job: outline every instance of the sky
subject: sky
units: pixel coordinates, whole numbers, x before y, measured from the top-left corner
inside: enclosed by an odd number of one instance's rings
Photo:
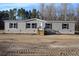
[[[23,8],[27,10],[32,10],[33,8],[38,9],[39,9],[39,4],[37,3],[0,3],[0,11],[5,10],[7,10],[15,8],[20,9],[18,8]]]
[[[38,9],[39,9],[40,3],[0,3],[0,11],[5,10],[7,10],[15,8],[20,9],[18,8],[23,8],[27,10],[32,10],[33,8]],[[78,5],[74,3],[73,5],[75,6]]]

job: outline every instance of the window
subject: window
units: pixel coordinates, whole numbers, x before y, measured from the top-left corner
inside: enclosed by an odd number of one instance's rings
[[[14,28],[18,28],[18,24],[16,23],[14,23]]]
[[[26,23],[26,28],[30,28],[30,23]]]
[[[62,24],[62,29],[69,29],[69,24]]]
[[[32,28],[37,28],[37,23],[32,23]]]
[[[13,23],[9,23],[9,28],[13,28]]]
[[[49,28],[52,29],[52,24],[46,23],[45,26],[45,28]]]
[[[18,24],[16,23],[9,23],[9,28],[18,28]]]

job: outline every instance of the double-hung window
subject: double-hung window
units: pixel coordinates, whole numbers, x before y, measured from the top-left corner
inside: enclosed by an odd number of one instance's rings
[[[37,28],[37,23],[32,23],[32,28]]]
[[[30,23],[26,23],[26,28],[30,28]]]
[[[62,29],[69,29],[69,24],[62,24]]]
[[[46,23],[45,26],[45,28],[50,29],[52,29],[52,24],[50,23]]]
[[[9,28],[13,28],[13,23],[9,23]]]
[[[16,23],[9,23],[9,28],[18,28],[18,24]]]
[[[16,23],[14,23],[14,28],[18,28],[18,24]]]

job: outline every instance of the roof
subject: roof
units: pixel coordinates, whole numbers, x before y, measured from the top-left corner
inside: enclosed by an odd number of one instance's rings
[[[4,20],[4,22],[9,21],[33,21],[33,19],[28,19],[24,20]]]
[[[77,21],[47,21],[49,22],[53,23],[51,22],[58,23],[64,23],[62,22],[73,23]]]
[[[53,20],[54,21],[50,20],[45,20],[34,18],[31,19],[21,20],[4,20],[4,22],[8,22],[12,21],[21,22],[19,21],[23,22],[27,22],[36,20],[37,21],[48,22],[52,23],[52,22],[56,23],[60,23],[67,22],[68,23],[73,22],[73,23],[77,21],[59,21],[55,20],[57,21]]]

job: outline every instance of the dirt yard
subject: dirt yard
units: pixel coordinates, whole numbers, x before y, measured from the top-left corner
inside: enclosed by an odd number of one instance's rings
[[[79,49],[79,35],[49,35],[43,36],[37,35],[33,35],[19,34],[0,34],[0,55],[79,55],[79,51],[78,53]]]

